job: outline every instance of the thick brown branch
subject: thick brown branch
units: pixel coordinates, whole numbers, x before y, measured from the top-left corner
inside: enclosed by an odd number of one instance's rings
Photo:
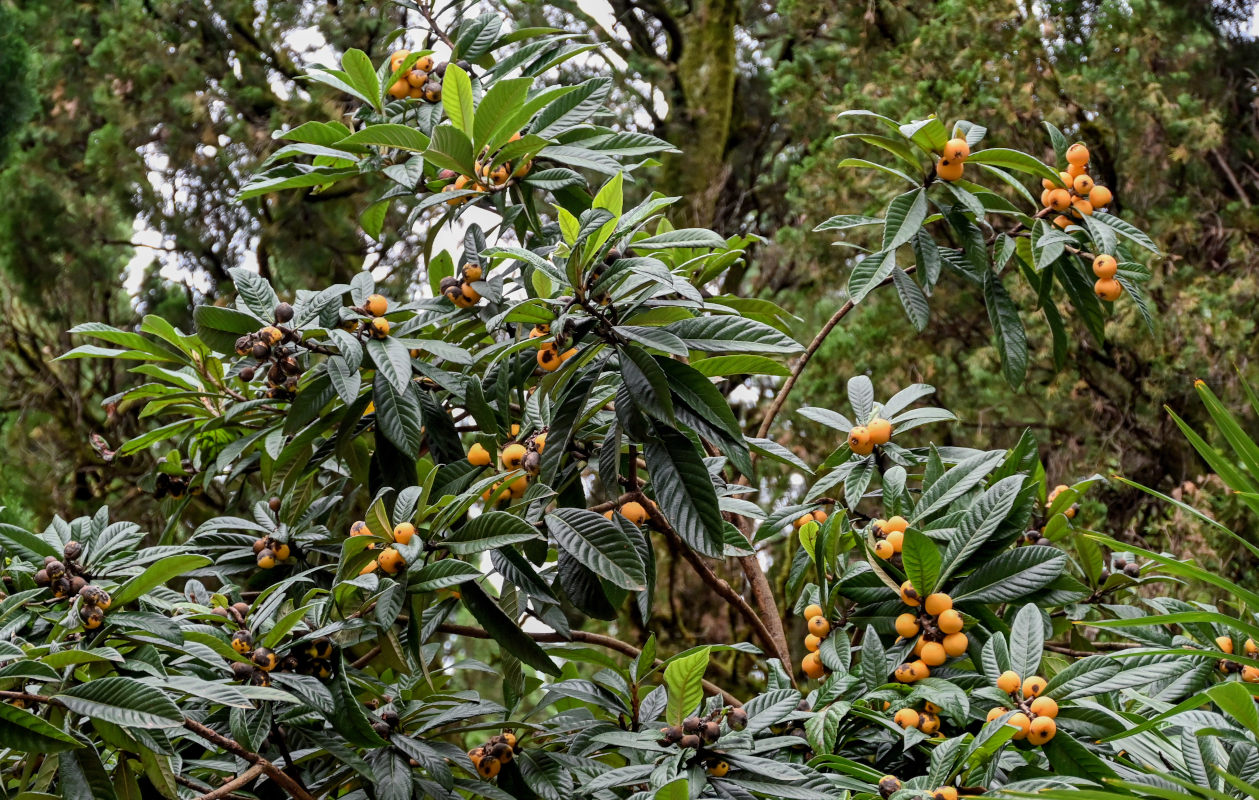
[[[222,800],[232,795],[235,789],[243,787],[249,784],[264,770],[261,764],[255,764],[247,770],[218,788],[199,796],[196,800]]]

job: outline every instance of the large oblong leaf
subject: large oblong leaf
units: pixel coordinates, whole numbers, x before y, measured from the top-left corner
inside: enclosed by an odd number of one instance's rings
[[[1063,573],[1067,558],[1067,554],[1056,548],[1044,546],[1028,546],[1005,552],[980,567],[953,588],[952,593],[955,601],[994,603],[1015,600],[1028,595],[1046,586]]]
[[[505,512],[491,511],[482,514],[472,519],[456,532],[441,543],[450,552],[461,555],[478,553],[538,538],[540,534],[534,527],[520,517]]]
[[[515,621],[505,613],[495,600],[488,595],[475,580],[461,584],[460,597],[464,605],[499,645],[524,663],[550,675],[559,676],[560,670],[536,641],[518,627]]]
[[[560,546],[580,562],[604,579],[622,588],[636,591],[644,588],[646,581],[645,569],[634,543],[614,524],[599,514],[582,508],[560,508],[545,517],[547,528]]]
[[[683,540],[701,554],[716,558],[722,555],[724,543],[723,521],[716,492],[705,464],[690,439],[675,429],[659,426],[656,435],[644,444],[644,455],[656,497],[663,513]]]
[[[166,557],[152,564],[140,574],[130,579],[113,593],[112,600],[115,606],[119,607],[138,598],[148,591],[178,576],[200,568],[211,563],[213,559],[199,554],[180,554]]]
[[[926,190],[921,187],[900,195],[893,199],[886,210],[882,250],[889,253],[907,242],[917,233],[926,217],[928,208]]]
[[[803,348],[800,344],[771,326],[746,318],[731,316],[702,316],[679,321],[667,326],[666,330],[678,337],[690,348],[711,353],[763,353],[783,357],[800,352]]]
[[[44,752],[51,753],[83,746],[77,740],[30,711],[25,710],[6,703],[0,703],[0,747],[28,753]]]
[[[57,700],[68,709],[82,715],[128,727],[149,729],[174,727],[183,724],[183,717],[179,709],[171,699],[159,690],[131,678],[114,676],[102,678],[74,687],[56,696]]]

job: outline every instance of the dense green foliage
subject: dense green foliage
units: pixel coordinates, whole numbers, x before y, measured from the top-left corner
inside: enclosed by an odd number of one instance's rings
[[[1106,116],[1021,113],[1005,86],[1025,69],[1052,74],[1033,42],[1095,84],[1161,72],[1138,58],[1124,71],[1081,56],[1100,31],[1134,30],[1107,6],[1060,4],[978,34],[968,47],[1009,55],[999,67],[958,57],[951,80],[916,75],[975,18],[999,19],[1007,6],[924,5],[870,5],[858,24],[817,5],[617,8],[629,33],[629,70],[608,78],[591,43],[555,28],[507,26],[502,14],[403,2],[389,12],[423,29],[396,30],[368,10],[223,3],[187,18],[164,4],[118,2],[96,21],[105,35],[13,50],[0,65],[15,97],[50,80],[44,115],[14,129],[2,179],[27,206],[3,211],[8,380],[43,385],[7,408],[6,437],[73,463],[73,504],[46,490],[24,447],[11,456],[0,491],[19,511],[0,531],[0,797],[593,798],[935,798],[975,795],[1216,800],[1259,794],[1259,594],[1217,570],[1213,553],[1259,554],[1218,512],[1252,527],[1259,507],[1259,443],[1245,431],[1259,403],[1248,379],[1198,381],[1166,423],[1230,498],[1204,514],[1189,491],[1101,476],[1092,444],[1062,457],[1038,406],[1065,382],[1084,380],[1072,400],[1115,391],[1081,365],[1138,359],[1182,320],[1159,303],[1177,275],[1164,254],[1200,243],[1131,221],[1160,178],[1118,155],[1144,125],[1187,135],[1228,174],[1244,138],[1222,155],[1211,124],[1237,125],[1238,109],[1207,110],[1181,131],[1161,101],[1095,100]],[[752,81],[765,98],[839,91],[762,127],[781,145],[733,156],[740,120],[734,44],[738,13],[778,67]],[[137,218],[167,233],[192,304],[150,274],[136,306],[118,284],[124,250],[109,249]],[[1232,51],[1226,6],[1193,18],[1156,4],[1131,8],[1146,37],[1185,28],[1172,53],[1184,62]],[[1205,559],[1187,559],[1104,527],[1097,499],[1122,492],[1189,534]],[[167,39],[163,58],[207,62],[199,75],[137,60],[134,78],[72,84],[40,64],[87,50],[107,71]],[[285,35],[306,22],[360,44],[298,74]],[[670,104],[654,135],[625,127],[636,70],[653,70]],[[62,240],[44,225],[74,212],[74,187],[97,182],[94,224]],[[804,64],[871,72],[859,103],[848,83],[800,81]],[[1008,432],[968,431],[959,423],[993,401]],[[831,264],[811,281],[769,279],[772,269],[817,260]],[[748,215],[727,194],[749,178],[770,202]],[[4,6],[0,20],[37,39],[39,14]],[[1234,176],[1236,240],[1246,250],[1247,191]],[[56,138],[87,143],[78,167],[63,166]],[[561,3],[524,14],[579,23],[584,14]],[[1183,94],[1220,92],[1182,63]],[[209,64],[232,41],[254,55]],[[183,112],[204,126],[159,133]],[[66,268],[51,284],[32,253]],[[935,113],[975,103],[969,121]],[[1097,404],[1079,427],[1107,422]]]

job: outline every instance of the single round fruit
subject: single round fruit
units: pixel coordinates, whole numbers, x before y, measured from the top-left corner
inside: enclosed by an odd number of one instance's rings
[[[813,634],[808,634],[803,641],[807,651],[812,652],[817,652],[823,639]]]
[[[1113,194],[1108,188],[1099,185],[1095,185],[1088,194],[1089,202],[1096,208],[1103,208],[1108,206],[1113,200]]]
[[[902,783],[895,775],[886,775],[878,781],[879,791],[882,798],[887,798],[899,791],[902,787]]]
[[[929,701],[924,703],[924,711],[934,714],[939,714],[942,709],[937,705]]]
[[[807,606],[803,612],[803,616],[806,620],[810,620],[816,617],[822,616],[824,612],[823,608],[818,604],[814,603]]]
[[[829,515],[823,510],[819,509],[813,511],[811,515],[814,521],[818,523],[819,525],[825,523]]]
[[[1048,200],[1048,206],[1054,210],[1059,212],[1067,210],[1071,205],[1071,194],[1065,189],[1051,189]]]
[[[1254,657],[1259,654],[1259,647],[1252,638],[1247,638],[1244,644],[1244,651],[1247,656]]]
[[[809,633],[824,639],[829,633],[831,628],[830,624],[824,616],[817,616],[808,621],[807,626]]]
[[[913,728],[917,728],[921,718],[919,712],[911,708],[903,708],[895,713],[893,721],[903,729]]]
[[[1066,172],[1073,178],[1086,173],[1087,169],[1086,165],[1069,164]]]
[[[1022,690],[1024,697],[1037,697],[1043,693],[1047,685],[1047,680],[1038,676],[1031,676],[1023,681]]]
[[[467,458],[472,465],[480,467],[488,466],[492,461],[492,457],[490,453],[484,446],[479,443],[475,443],[469,449]]]
[[[86,629],[91,630],[97,629],[103,624],[104,618],[104,612],[101,608],[93,606],[81,606],[78,613],[81,621]]]
[[[349,531],[349,536],[355,536],[372,535],[372,534],[365,521],[359,520],[351,524]]]
[[[1117,272],[1117,261],[1113,256],[1103,254],[1095,257],[1092,264],[1092,270],[1097,278],[1103,280],[1110,280],[1114,278]]]
[[[461,289],[461,293],[464,300],[468,303],[468,307],[476,303],[481,299],[481,295],[468,283],[463,283]]]
[[[269,548],[264,548],[256,554],[256,562],[258,566],[263,569],[270,569],[274,568],[277,562],[275,553]]]
[[[1061,229],[1065,229],[1073,223],[1069,217],[1060,214],[1053,219],[1053,224]]]
[[[1234,652],[1234,644],[1232,638],[1228,636],[1218,636],[1215,640],[1216,647],[1220,651],[1232,655]]]
[[[928,640],[923,637],[919,637],[915,643],[912,651],[915,656],[921,656],[922,651]]]
[[[1044,744],[1053,738],[1057,729],[1055,719],[1046,716],[1037,718],[1030,723],[1027,739],[1031,744],[1039,746]]]
[[[806,524],[814,521],[811,512],[810,514],[806,514],[799,517],[793,521],[793,528],[798,530]]]
[[[462,272],[465,281],[470,282],[480,281],[483,275],[483,270],[481,266],[473,263],[469,263],[464,265]]]
[[[538,349],[536,357],[537,363],[539,367],[546,371],[553,371],[559,367],[562,362],[558,352],[558,349],[554,343],[549,343]]]
[[[1007,713],[1008,709],[1001,707],[993,707],[988,713],[986,718],[987,722],[992,722]]]
[[[851,429],[847,440],[850,447],[853,452],[858,455],[868,455],[873,451],[874,445],[867,427],[863,426],[857,426]]]
[[[416,532],[415,526],[408,522],[404,522],[395,526],[392,535],[395,543],[405,545],[409,543]]]
[[[952,657],[959,657],[967,652],[969,645],[969,640],[966,634],[961,632],[945,635],[942,644],[947,654]]]
[[[381,553],[378,560],[381,569],[388,574],[396,574],[404,565],[404,561],[402,557],[394,547],[387,547]]]
[[[492,779],[498,775],[501,769],[501,762],[496,758],[487,756],[480,759],[476,766],[477,773],[483,778],[487,780]]]
[[[1084,216],[1091,216],[1094,210],[1092,205],[1086,198],[1078,197],[1073,199],[1071,203],[1073,210]]]
[[[276,542],[271,546],[276,558],[280,562],[287,561],[291,553],[291,547],[286,543]]]
[[[367,299],[364,305],[364,308],[370,316],[377,317],[381,317],[387,312],[388,306],[388,299],[379,294],[372,294]]]
[[[957,788],[946,786],[940,786],[932,794],[932,800],[959,800],[959,794]]]
[[[1045,717],[1054,718],[1058,715],[1059,709],[1058,705],[1054,699],[1046,696],[1041,696],[1035,698],[1030,705],[1030,711],[1038,717]]]
[[[518,469],[522,466],[523,460],[527,452],[525,447],[517,443],[512,443],[504,447],[500,454],[500,460],[503,467],[510,470]]]
[[[377,560],[373,559],[360,570],[360,575],[365,575],[373,572],[379,568],[379,563]]]
[[[905,604],[915,608],[921,604],[921,597],[913,587],[910,581],[905,581],[900,588],[900,597]]]
[[[895,554],[895,548],[888,540],[881,540],[875,543],[874,550],[876,555],[883,560],[891,559]]]
[[[932,735],[939,731],[940,725],[940,719],[935,713],[922,713],[918,727],[924,734]]]
[[[1049,188],[1045,188],[1040,195],[1040,202],[1041,206],[1046,208],[1050,207],[1050,197],[1053,190]]]
[[[921,655],[922,661],[931,667],[943,665],[947,660],[948,656],[942,644],[937,642],[927,642],[923,647]]]
[[[964,628],[964,621],[960,613],[951,607],[940,612],[937,624],[942,632],[946,634],[955,634]]]
[[[889,443],[893,430],[892,426],[887,420],[877,417],[869,422],[866,426],[872,442],[876,445],[883,445]]]
[[[1071,164],[1081,166],[1086,165],[1089,161],[1090,157],[1090,153],[1087,147],[1081,143],[1076,142],[1069,147],[1066,152],[1066,160]]]
[[[405,78],[400,78],[391,85],[388,90],[389,95],[396,99],[403,99],[410,96],[411,88],[408,82]]]
[[[523,475],[508,484],[509,495],[513,498],[521,498],[528,489],[528,481],[527,477]]]
[[[725,777],[731,769],[729,763],[723,760],[719,760],[707,766],[707,773],[711,776],[719,778]]]
[[[1019,741],[1027,737],[1032,722],[1024,712],[1016,712],[1006,720],[1006,724],[1014,726],[1017,730],[1012,738]]]
[[[746,728],[749,718],[748,712],[741,708],[735,708],[730,711],[728,718],[728,723],[733,731],[741,731]]]
[[[1095,185],[1093,180],[1088,174],[1081,174],[1074,177],[1072,186],[1076,194],[1082,196],[1087,197]]]
[[[811,652],[804,657],[801,663],[801,668],[808,678],[813,679],[819,679],[825,675],[826,670],[817,653]]]
[[[947,142],[943,150],[943,158],[952,161],[964,161],[970,154],[970,147],[966,139],[960,137],[951,139]]]
[[[618,510],[621,515],[634,524],[640,526],[646,522],[648,518],[647,510],[639,503],[635,501],[631,501],[622,504]]]
[[[1259,668],[1247,665],[1242,667],[1241,677],[1244,682],[1255,683],[1259,682]]]
[[[885,540],[892,548],[894,553],[900,553],[903,549],[904,534],[903,531],[893,530],[887,533]]]
[[[924,609],[929,615],[936,616],[952,608],[953,604],[952,598],[948,595],[944,593],[933,593],[926,598],[924,602]]]
[[[1022,682],[1020,675],[1016,672],[1010,670],[1002,673],[997,679],[996,684],[998,689],[1007,693],[1013,693],[1018,690]]]
[[[546,442],[547,434],[545,431],[535,435],[533,440],[536,449],[538,453],[543,453]]]
[[[916,616],[912,613],[907,612],[897,616],[895,624],[895,628],[899,636],[907,639],[917,635],[921,629]]]
[[[962,161],[952,161],[942,158],[936,162],[935,168],[936,174],[941,180],[949,182],[955,181],[961,179],[964,173],[964,165]]]
[[[888,519],[882,526],[885,531],[890,532],[905,532],[908,528],[908,522],[903,516],[895,515]]]
[[[1123,290],[1121,284],[1117,281],[1112,279],[1110,280],[1099,280],[1095,282],[1094,287],[1095,294],[1104,301],[1113,302],[1121,296]]]
[[[259,668],[267,672],[272,671],[278,664],[279,660],[278,656],[272,649],[261,647],[254,650],[249,659]]]
[[[254,640],[251,633],[247,630],[238,630],[232,634],[231,643],[233,650],[241,655],[245,655],[251,652],[254,648]]]
[[[383,317],[377,316],[372,319],[370,323],[371,333],[374,338],[384,338],[388,336],[390,331],[390,324],[388,320]]]

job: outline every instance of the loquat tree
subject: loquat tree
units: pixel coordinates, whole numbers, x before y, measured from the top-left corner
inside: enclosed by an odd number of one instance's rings
[[[318,190],[371,173],[388,185],[358,216],[364,236],[380,236],[390,207],[411,225],[462,227],[462,251],[435,253],[416,266],[413,293],[387,297],[366,270],[348,281],[281,296],[260,274],[234,270],[235,302],[196,308],[194,334],[148,316],[137,332],[92,323],[73,332],[105,343],[85,344],[63,358],[113,358],[132,365],[137,384],[107,401],[162,423],[120,445],[110,458],[159,457],[143,488],[168,501],[169,522],[162,531],[113,521],[107,509],[42,531],[0,525],[6,597],[0,601],[0,789],[15,797],[952,797],[1083,789],[1140,792],[1174,779],[1151,773],[1154,723],[1145,717],[1171,703],[1204,703],[1202,685],[1222,675],[1216,659],[1259,668],[1248,647],[1157,647],[1127,657],[1082,651],[1080,628],[1156,623],[1123,602],[1152,581],[1199,574],[1150,551],[1102,556],[1116,542],[1081,526],[1076,501],[1100,477],[1050,489],[1033,438],[993,451],[936,445],[922,431],[952,413],[921,404],[933,389],[916,383],[880,402],[865,375],[847,381],[850,413],[807,405],[799,413],[836,431],[836,449],[816,468],[770,437],[777,413],[822,340],[853,307],[892,284],[915,326],[946,270],[983,296],[1013,385],[1030,357],[1014,298],[1018,280],[1047,318],[1059,286],[1085,327],[1100,336],[1105,302],[1141,302],[1144,272],[1125,242],[1149,246],[1144,233],[1099,209],[1109,201],[1085,182],[1087,153],[1049,129],[1063,164],[1048,165],[1015,150],[980,147],[985,130],[928,119],[857,137],[897,159],[890,164],[854,159],[911,185],[881,217],[837,217],[821,227],[881,227],[881,248],[853,259],[847,304],[807,348],[794,338],[794,317],[775,303],[715,293],[720,277],[741,260],[745,241],[666,222],[674,197],[625,198],[636,169],[669,148],[654,137],[599,125],[608,82],[599,77],[574,85],[547,83],[554,68],[589,47],[551,29],[506,31],[495,15],[461,17],[453,28],[432,27],[434,49],[390,53],[375,61],[359,50],[310,75],[360,104],[348,121],[310,121],[283,133],[289,142],[241,192],[242,200],[297,188]],[[668,604],[698,600],[739,619],[742,637],[665,653],[651,632],[663,595]],[[755,432],[745,431],[723,391],[751,379],[786,377]],[[1259,765],[1250,716],[1197,751],[1198,762]],[[758,497],[758,468],[771,462],[796,471],[807,488],[795,499]],[[734,654],[760,685],[753,696],[736,697],[709,669]],[[666,553],[711,593],[674,598],[659,574]],[[1235,708],[1246,681],[1225,680],[1205,698]],[[197,498],[212,494],[230,513],[197,520]],[[628,613],[645,633],[632,641],[618,621]],[[1046,181],[1039,204],[1020,176]],[[740,587],[718,574],[731,561],[745,582]],[[494,223],[465,219],[470,209],[492,210]],[[776,586],[766,563],[786,565]],[[794,650],[787,629],[808,630]]]

